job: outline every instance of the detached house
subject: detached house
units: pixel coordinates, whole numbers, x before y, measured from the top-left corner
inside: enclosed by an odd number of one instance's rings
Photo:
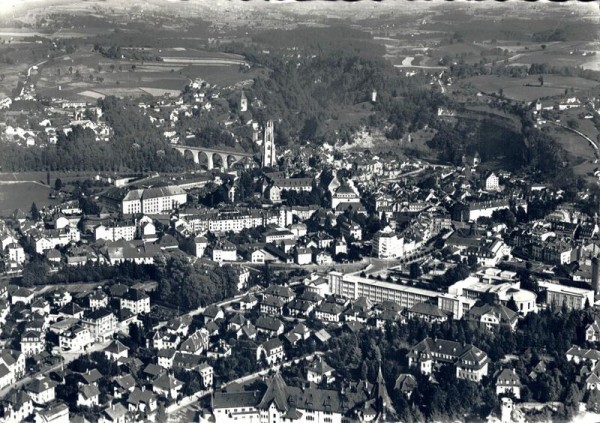
[[[422,374],[430,375],[436,367],[442,364],[450,364],[456,367],[456,377],[460,379],[465,379],[480,382],[483,376],[487,376],[489,360],[487,354],[478,348],[470,344],[464,345],[458,342],[451,341],[440,339],[433,339],[428,337],[411,348],[407,356],[410,367],[417,367]]]
[[[278,336],[284,333],[284,325],[280,320],[273,317],[267,316],[260,316],[256,321],[255,326],[258,333],[264,333],[270,336]]]
[[[587,325],[585,331],[585,338],[587,342],[599,342],[600,340],[600,322],[597,318],[595,321]]]
[[[179,351],[190,354],[200,354],[208,349],[209,345],[209,333],[203,329],[199,329],[190,336],[189,338],[182,342]]]
[[[55,400],[55,388],[57,385],[57,383],[50,379],[46,377],[38,377],[28,384],[25,389],[35,404],[46,404],[50,402]]]
[[[100,309],[84,314],[82,321],[83,325],[88,328],[93,339],[103,341],[111,338],[116,330],[117,320],[114,314],[109,309]]]
[[[157,394],[165,397],[169,399],[176,399],[184,384],[173,376],[167,373],[162,373],[152,384],[152,390]]]
[[[498,304],[486,304],[480,307],[473,307],[469,312],[469,319],[477,324],[481,328],[490,331],[497,331],[501,327],[509,328],[513,332],[516,327],[518,319],[518,314],[514,311],[505,306]]]
[[[516,374],[515,369],[503,369],[498,375],[496,379],[496,393],[498,396],[511,394],[515,396],[516,398],[520,398],[520,394],[521,384],[519,378]]]
[[[268,365],[271,366],[276,363],[282,361],[285,357],[284,347],[282,342],[277,338],[273,338],[259,345],[256,351],[256,360],[259,361],[264,358]]]
[[[270,295],[265,295],[260,304],[260,312],[273,315],[282,315],[285,304],[285,302],[282,298]]]
[[[109,360],[113,361],[117,361],[120,359],[128,357],[129,348],[119,341],[115,339],[104,351],[104,353]]]
[[[36,355],[44,351],[45,347],[45,341],[44,334],[39,332],[29,330],[22,335],[20,345],[22,353],[29,357]]]
[[[148,294],[143,291],[135,289],[131,289],[120,298],[120,305],[121,309],[128,309],[135,314],[150,313],[150,298]]]
[[[90,385],[84,385],[79,388],[77,399],[77,406],[93,407],[99,405],[99,398],[100,392],[98,387],[94,384]]]

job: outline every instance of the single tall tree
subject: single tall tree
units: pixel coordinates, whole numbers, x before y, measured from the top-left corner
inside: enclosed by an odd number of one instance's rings
[[[30,210],[31,218],[35,221],[39,220],[41,216],[38,208],[34,201],[33,202]]]

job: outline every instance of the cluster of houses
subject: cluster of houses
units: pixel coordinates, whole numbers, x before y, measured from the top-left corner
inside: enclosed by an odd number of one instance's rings
[[[157,323],[162,328],[147,338],[148,345],[141,345],[158,352],[152,359],[143,361],[125,344],[132,327],[143,327],[142,320],[150,314],[150,296],[143,290],[116,284],[102,289],[72,294],[61,288],[42,295],[26,288],[12,286],[3,288],[0,300],[3,335],[17,334],[18,350],[4,349],[0,352],[0,390],[4,390],[0,405],[2,422],[17,422],[32,418],[36,421],[59,423],[85,419],[85,414],[77,415],[72,412],[73,407],[98,410],[100,422],[142,421],[156,416],[159,402],[171,404],[181,397],[184,384],[174,376],[173,370],[180,369],[197,374],[203,389],[210,389],[213,383],[213,367],[206,362],[212,345],[206,329],[190,330],[191,319],[180,318]],[[68,365],[82,356],[93,352],[102,354],[104,359],[120,369],[117,375],[103,374],[98,367],[76,372]],[[74,394],[72,404],[67,404],[57,397],[56,388],[66,384],[73,384]],[[105,398],[101,392],[108,392]]]

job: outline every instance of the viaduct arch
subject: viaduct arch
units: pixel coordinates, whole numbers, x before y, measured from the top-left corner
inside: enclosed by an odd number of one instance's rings
[[[229,150],[197,147],[182,145],[171,146],[185,157],[191,156],[196,164],[200,164],[200,157],[203,153],[207,158],[207,165],[209,171],[215,167],[215,159],[221,163],[221,167],[227,169],[244,158],[252,158],[254,154]]]

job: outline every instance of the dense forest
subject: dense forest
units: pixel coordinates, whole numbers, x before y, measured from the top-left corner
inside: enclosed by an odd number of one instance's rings
[[[24,266],[21,285],[31,287],[38,285],[90,282],[99,282],[108,280],[129,285],[142,281],[156,281],[158,286],[154,300],[164,305],[183,310],[191,310],[226,298],[233,297],[237,292],[238,275],[235,269],[231,266],[212,267],[199,264],[190,264],[186,258],[182,256],[172,257],[165,261],[159,260],[157,264],[147,265],[139,265],[128,261],[115,266],[89,263],[80,267],[64,267],[58,271],[51,272],[49,264],[40,256],[36,256]]]
[[[257,78],[248,93],[250,97],[262,99],[266,108],[252,111],[260,121],[275,117],[285,122],[279,138],[298,138],[302,142],[335,142],[338,138],[348,142],[348,134],[362,125],[387,127],[390,138],[399,139],[406,131],[419,129],[434,122],[436,108],[445,104],[446,100],[441,94],[431,89],[425,74],[407,78],[390,64],[379,58],[366,57],[343,50],[333,50],[323,55],[301,56],[292,58],[260,54],[246,50],[245,57],[256,64],[271,69],[270,79]],[[337,134],[325,132],[325,121],[341,119],[354,106],[370,102],[372,90],[377,90],[377,101],[370,119],[344,122]]]
[[[463,320],[431,325],[412,319],[405,325],[391,325],[383,332],[365,330],[357,334],[345,333],[332,339],[329,343],[328,363],[338,370],[344,379],[367,379],[374,382],[380,364],[401,421],[449,421],[457,419],[472,421],[484,420],[499,404],[494,389],[494,374],[503,367],[514,368],[523,385],[521,397],[522,401],[558,401],[563,402],[554,418],[560,421],[568,421],[578,411],[579,401],[586,401],[589,408],[597,405],[599,395],[581,392],[577,385],[577,367],[572,363],[566,361],[566,351],[574,344],[585,345],[584,327],[594,319],[594,310],[570,311],[564,309],[558,310],[545,310],[535,314],[528,314],[519,324],[519,329],[515,332],[505,329],[491,333]],[[453,368],[443,367],[434,382],[407,368],[406,355],[409,346],[416,344],[427,336],[454,340],[473,344],[487,352],[492,363],[488,375],[481,385],[457,379]],[[408,399],[393,389],[395,379],[401,372],[415,373],[419,386]],[[546,371],[536,376],[532,371],[542,361],[546,364]],[[508,354],[515,354],[515,360],[503,366],[500,361]]]

